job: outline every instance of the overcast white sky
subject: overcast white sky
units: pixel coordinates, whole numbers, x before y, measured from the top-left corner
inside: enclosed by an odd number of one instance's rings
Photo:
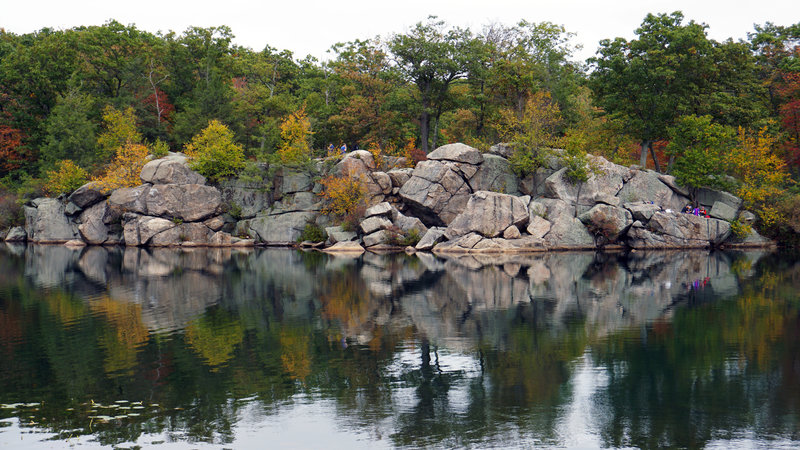
[[[484,24],[495,22],[513,24],[523,19],[533,22],[548,21],[563,25],[576,35],[575,41],[585,47],[576,57],[581,60],[593,55],[600,39],[620,36],[630,38],[647,13],[683,11],[686,18],[709,25],[708,35],[716,40],[745,38],[755,23],[773,22],[782,26],[800,22],[800,0],[745,1],[741,0],[606,1],[594,0],[442,0],[407,0],[391,1],[367,0],[285,0],[281,1],[223,0],[137,0],[131,1],[85,0],[0,0],[0,27],[17,34],[29,32],[45,27],[62,29],[80,25],[99,25],[111,18],[151,32],[173,30],[179,32],[190,26],[230,25],[238,43],[259,51],[266,45],[293,51],[297,59],[309,54],[327,60],[326,51],[335,43],[401,32],[430,15],[436,15],[453,25],[469,27],[478,32]]]

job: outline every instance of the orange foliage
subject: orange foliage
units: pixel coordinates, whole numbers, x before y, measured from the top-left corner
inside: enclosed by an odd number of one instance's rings
[[[364,198],[366,194],[366,189],[364,181],[360,174],[353,174],[348,171],[340,175],[330,175],[324,178],[320,181],[323,186],[323,190],[319,195],[326,199],[326,204],[323,209],[323,213],[332,215],[350,221],[358,218],[360,210],[364,208]]]
[[[9,127],[9,126],[0,124],[0,173],[11,171],[20,168],[22,162],[28,158],[22,152],[22,143],[24,136],[22,132],[18,129]]]

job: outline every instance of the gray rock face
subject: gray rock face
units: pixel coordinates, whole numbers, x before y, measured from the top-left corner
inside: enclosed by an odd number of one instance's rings
[[[528,210],[519,198],[511,195],[485,191],[479,191],[471,196],[463,212],[452,221],[445,232],[445,236],[450,239],[465,235],[471,232],[475,232],[483,236],[492,238],[499,236],[511,225],[524,226],[528,220]]]
[[[377,216],[372,216],[362,221],[359,225],[364,234],[368,234],[372,233],[378,230],[387,229],[392,226],[392,222],[388,219],[383,217]]]
[[[730,223],[716,219],[708,219],[690,214],[657,212],[652,217],[645,228],[632,227],[627,234],[629,246],[636,248],[697,247],[706,247],[723,242],[730,234]]]
[[[287,195],[283,197],[281,201],[275,202],[272,206],[272,212],[269,214],[278,214],[292,212],[297,212],[320,211],[322,208],[322,202],[318,196],[311,192],[299,192]]]
[[[512,225],[505,230],[502,235],[504,239],[517,239],[521,237],[521,235],[520,231],[516,226]]]
[[[444,160],[475,165],[480,164],[484,161],[483,155],[476,149],[463,143],[455,143],[442,146],[427,155],[429,160]]]
[[[382,190],[382,193],[387,195],[391,193],[392,189],[392,179],[387,173],[383,172],[373,172],[372,175],[373,180],[379,185]]]
[[[151,186],[149,185],[141,185],[141,186],[117,189],[112,192],[108,200],[109,207],[120,216],[125,213],[129,212],[143,215],[147,215],[147,205],[146,198]]]
[[[354,240],[357,236],[355,232],[348,231],[344,231],[341,226],[325,227],[325,231],[328,237],[329,244],[335,244],[341,242],[345,242]]]
[[[405,182],[409,180],[412,175],[414,168],[403,168],[399,169],[393,169],[386,173],[390,178],[392,182],[392,186],[397,188],[402,187]]]
[[[86,208],[106,198],[107,194],[102,190],[98,188],[96,182],[90,182],[75,190],[68,198],[68,201],[74,204],[80,208]]]
[[[551,223],[547,220],[540,216],[536,215],[530,215],[529,223],[526,230],[532,236],[536,238],[542,238],[550,231],[551,227]]]
[[[424,234],[418,243],[415,247],[418,250],[430,250],[443,238],[445,229],[444,227],[432,227]]]
[[[195,184],[204,185],[206,181],[205,177],[191,170],[183,158],[167,157],[148,162],[142,169],[140,177],[143,183],[158,184]]]
[[[491,154],[497,155],[507,159],[511,157],[515,151],[515,148],[511,145],[507,143],[499,143],[490,147],[489,152]],[[486,155],[483,156],[486,157]]]
[[[259,213],[263,211],[269,206],[271,198],[270,194],[264,186],[257,184],[240,183],[235,181],[226,181],[220,186],[223,203],[229,207],[231,213],[238,219],[242,219],[253,218]]]
[[[303,172],[285,172],[276,177],[276,197],[280,198],[282,195],[295,193],[311,191],[313,184],[311,174]]]
[[[123,233],[124,241],[127,246],[140,246],[147,245],[152,237],[164,231],[175,227],[176,225],[173,221],[157,217],[143,216],[139,216],[132,214],[127,214],[123,220]]]
[[[41,198],[33,201],[33,206],[24,206],[24,210],[26,222],[25,230],[29,241],[41,243],[61,243],[78,238],[77,226],[66,216],[64,203],[57,199],[45,198]]]
[[[631,179],[626,182],[624,186],[617,195],[623,203],[631,203],[640,201],[647,202],[651,201],[665,209],[671,209],[674,211],[680,211],[690,201],[686,198],[679,195],[672,189],[662,182],[657,173],[650,171],[637,171]]]
[[[147,215],[175,218],[188,222],[201,221],[218,213],[222,201],[220,192],[213,187],[197,184],[190,184],[180,185],[171,184],[167,185],[156,185],[150,188],[146,196]]]
[[[741,209],[742,203],[741,199],[727,192],[704,188],[698,189],[697,198],[698,202],[707,209],[713,207],[714,203],[719,202],[723,203],[738,211]]]
[[[633,222],[633,217],[630,211],[626,209],[603,204],[597,204],[588,211],[580,215],[579,218],[595,235],[604,237],[609,242],[615,242],[620,235],[626,232]]]
[[[88,244],[99,245],[104,243],[108,238],[108,228],[104,221],[105,216],[108,212],[108,206],[106,202],[100,202],[83,211],[79,219],[81,223],[77,228],[83,240]]]
[[[426,223],[434,225],[447,225],[461,212],[468,202],[471,190],[464,175],[456,164],[429,160],[420,162],[414,171],[412,177],[400,188],[399,195]]]
[[[656,212],[661,210],[661,207],[658,205],[649,203],[641,202],[637,202],[633,203],[625,203],[623,206],[632,213],[634,219],[646,223]]]
[[[368,218],[373,216],[388,215],[392,212],[393,208],[388,202],[382,202],[369,208],[365,212],[364,217]]]
[[[518,183],[518,179],[511,171],[508,160],[500,156],[487,153],[484,157],[484,162],[479,167],[477,172],[470,180],[470,185],[474,191],[490,191],[510,194],[513,195],[520,195]]]
[[[273,245],[287,245],[295,242],[305,228],[306,224],[314,220],[316,214],[309,212],[292,212],[292,213],[264,216],[258,216],[248,222],[248,234],[258,242]]]
[[[546,247],[542,239],[538,239],[531,236],[524,236],[518,239],[486,238],[476,233],[470,233],[453,240],[440,243],[433,248],[433,252],[438,254],[457,253],[513,253],[545,251]]]
[[[423,224],[421,220],[415,217],[410,217],[401,213],[392,207],[391,214],[393,225],[405,233],[410,233],[413,229],[419,236],[423,236],[429,229]]]
[[[389,242],[393,236],[391,232],[381,229],[363,237],[364,246],[368,248],[371,247]]]
[[[595,157],[593,161],[597,165],[599,172],[591,177],[581,185],[573,183],[566,178],[566,168],[561,168],[546,179],[544,183],[544,196],[551,198],[560,199],[568,202],[591,206],[598,201],[603,201],[607,202],[621,190],[625,182],[630,176],[629,170],[621,166],[611,163],[600,157]]]
[[[153,247],[166,246],[174,246],[178,245],[189,246],[205,245],[209,244],[214,234],[208,227],[201,223],[182,223],[154,235],[150,240],[149,245]]]
[[[23,242],[27,240],[27,235],[23,227],[18,226],[16,227],[12,227],[5,236],[5,242]]]
[[[594,238],[579,219],[573,217],[563,216],[551,222],[551,229],[544,238],[546,245],[551,248],[558,249],[588,249],[595,248],[595,242]]]
[[[659,180],[669,187],[678,194],[684,197],[688,198],[690,194],[687,188],[678,185],[674,176],[665,174],[659,174],[658,176]]]
[[[733,208],[727,204],[719,201],[716,201],[709,212],[709,214],[711,217],[727,221],[732,221],[736,219],[738,211]]]

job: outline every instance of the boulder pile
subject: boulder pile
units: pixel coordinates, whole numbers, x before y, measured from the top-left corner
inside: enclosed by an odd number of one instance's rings
[[[710,218],[680,212],[689,202],[689,192],[668,175],[614,164],[601,157],[593,157],[594,174],[584,183],[572,183],[556,152],[546,165],[522,180],[511,173],[508,157],[514,150],[501,143],[486,153],[459,143],[439,147],[413,168],[406,168],[404,158],[385,158],[377,162],[371,153],[360,149],[337,158],[316,159],[310,169],[281,169],[263,182],[230,181],[214,187],[187,166],[186,156],[174,153],[144,165],[139,186],[106,192],[89,182],[64,199],[38,198],[25,205],[26,226],[6,231],[5,240],[46,243],[99,244],[123,244],[129,246],[203,246],[294,245],[310,225],[323,231],[327,251],[387,250],[399,247],[437,253],[539,252],[547,250],[613,248],[693,248],[725,245],[760,246],[773,244],[753,231],[744,238],[732,237],[730,221],[751,224],[756,216],[742,209],[742,200],[728,193],[702,188],[697,194],[699,204],[709,211]],[[349,229],[323,214],[322,177],[332,175],[361,178],[365,192],[363,218]]]

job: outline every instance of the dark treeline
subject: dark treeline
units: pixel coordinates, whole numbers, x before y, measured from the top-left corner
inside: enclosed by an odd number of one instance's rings
[[[249,159],[265,161],[282,145],[281,124],[291,117],[309,121],[308,146],[321,154],[329,145],[368,148],[396,154],[413,147],[426,152],[445,143],[461,141],[481,149],[502,141],[533,147],[575,148],[625,163],[637,162],[673,174],[690,186],[713,185],[729,174],[744,184],[750,174],[728,154],[750,160],[753,152],[780,159],[782,178],[769,181],[785,194],[797,169],[800,145],[800,26],[756,25],[748,40],[716,42],[706,36],[706,25],[688,21],[677,12],[646,16],[632,41],[620,38],[601,41],[595,57],[585,62],[575,62],[572,34],[559,25],[523,21],[513,26],[492,24],[478,30],[453,27],[433,16],[400,34],[332,45],[332,58],[324,63],[310,56],[299,60],[289,51],[268,47],[258,51],[234,45],[232,29],[224,26],[154,34],[112,20],[103,25],[17,35],[0,30],[0,168],[5,204],[11,194],[23,200],[39,192],[42,179],[63,160],[70,160],[90,173],[99,173],[114,157],[113,145],[107,145],[115,110],[134,118],[139,140],[150,147],[179,151],[214,119],[227,126]]]

